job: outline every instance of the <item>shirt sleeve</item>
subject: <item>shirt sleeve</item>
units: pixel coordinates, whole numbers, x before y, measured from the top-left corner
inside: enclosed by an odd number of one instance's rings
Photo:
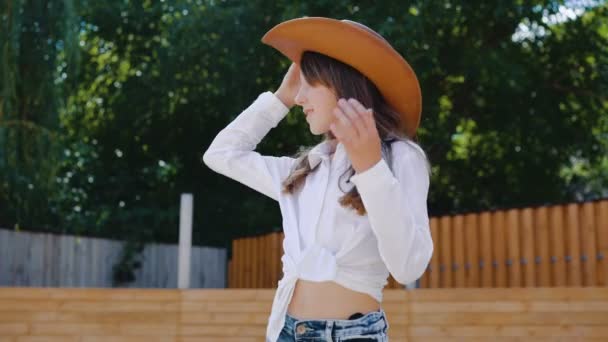
[[[429,219],[427,209],[427,198],[429,186],[429,176],[426,159],[422,150],[418,151],[408,147],[405,151],[394,143],[393,148],[399,147],[394,156],[393,173],[383,158],[372,167],[351,177],[351,181],[355,184],[365,206],[372,230],[377,238],[380,255],[395,280],[402,284],[407,284],[416,280],[424,273],[433,254],[433,242],[430,234]]]
[[[279,157],[262,155],[254,151],[256,147],[266,134],[280,122],[290,111],[274,93],[268,91],[259,95],[256,100],[223,129],[219,132],[203,155],[203,161],[212,170],[235,180],[265,195],[277,200],[281,187],[281,182],[288,174],[295,161],[294,158],[283,156]]]

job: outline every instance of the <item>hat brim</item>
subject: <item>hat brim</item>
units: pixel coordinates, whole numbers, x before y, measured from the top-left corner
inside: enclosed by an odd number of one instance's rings
[[[408,136],[413,137],[419,125],[421,113],[422,96],[418,80],[412,68],[407,62],[387,41],[374,31],[358,23],[346,20],[345,21],[321,17],[303,17],[282,22],[271,29],[261,38],[262,42],[275,48],[292,61],[299,64],[303,52],[308,50],[318,52],[336,59],[353,67],[365,75],[376,85],[388,104],[401,114],[403,129]]]

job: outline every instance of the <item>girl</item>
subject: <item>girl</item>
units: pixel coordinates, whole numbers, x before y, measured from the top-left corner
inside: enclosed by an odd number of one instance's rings
[[[357,22],[318,17],[305,17],[281,23],[268,32],[262,41],[276,48],[293,61],[276,92],[265,91],[247,108],[216,136],[203,157],[205,164],[215,171],[242,183],[276,200],[280,207],[285,235],[282,254],[283,276],[278,283],[267,327],[266,341],[320,340],[325,341],[387,341],[388,322],[381,306],[383,289],[390,273],[399,283],[406,284],[416,280],[425,270],[433,252],[426,202],[429,185],[429,166],[424,152],[413,140],[420,118],[421,97],[417,79],[408,64],[379,34]],[[254,151],[257,145],[296,105],[303,109],[312,134],[325,137],[320,144],[291,156],[264,156]]]

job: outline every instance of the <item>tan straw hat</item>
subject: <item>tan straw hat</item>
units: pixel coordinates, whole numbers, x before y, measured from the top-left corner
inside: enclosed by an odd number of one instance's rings
[[[420,121],[422,97],[419,82],[412,68],[402,56],[380,35],[363,24],[348,20],[340,20],[322,17],[303,17],[289,20],[281,23],[269,30],[262,38],[262,42],[275,48],[295,63],[299,64],[302,53],[307,50],[324,54],[352,66],[371,80],[377,87],[390,106],[401,114],[402,122],[402,130],[410,137],[414,137]]]

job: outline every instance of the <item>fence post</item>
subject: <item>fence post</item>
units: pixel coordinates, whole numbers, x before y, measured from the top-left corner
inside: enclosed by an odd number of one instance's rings
[[[190,265],[191,247],[192,225],[192,219],[193,197],[191,193],[181,194],[179,227],[179,240],[178,263],[178,288],[183,289],[190,287]]]

